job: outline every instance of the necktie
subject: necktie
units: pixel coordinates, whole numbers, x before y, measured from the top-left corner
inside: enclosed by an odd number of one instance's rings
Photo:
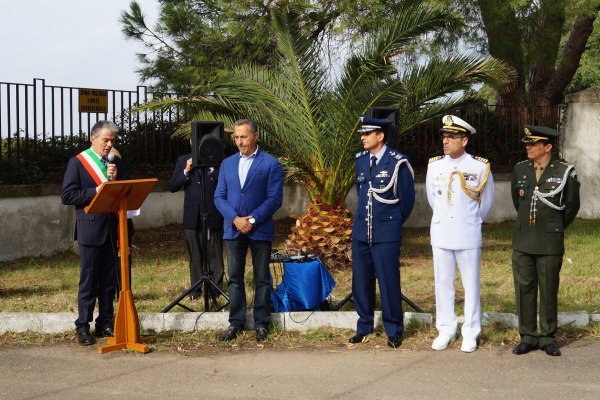
[[[102,156],[101,161],[105,168],[107,168],[108,164],[107,158],[103,157]]]
[[[536,181],[537,183],[540,179],[543,172],[544,168],[541,164],[534,163],[534,168],[536,177]]]
[[[372,174],[376,166],[377,157],[376,156],[372,156],[371,159],[371,163],[370,170],[371,174]]]

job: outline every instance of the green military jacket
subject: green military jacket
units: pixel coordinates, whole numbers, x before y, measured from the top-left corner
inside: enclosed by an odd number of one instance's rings
[[[564,254],[564,230],[575,218],[580,207],[580,201],[579,192],[580,184],[577,180],[575,169],[571,169],[565,178],[565,173],[569,165],[552,157],[537,183],[532,160],[527,160],[516,164],[513,170],[511,180],[511,193],[514,206],[517,211],[517,215],[513,237],[513,249],[519,251],[530,254],[549,255],[559,255]],[[545,197],[546,200],[556,207],[565,207],[561,211],[544,203],[539,196],[533,197],[536,189],[542,196],[553,191],[559,191],[551,196]]]

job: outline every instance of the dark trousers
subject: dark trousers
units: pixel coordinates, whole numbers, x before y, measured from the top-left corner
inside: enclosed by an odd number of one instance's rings
[[[100,329],[114,325],[114,308],[113,301],[115,297],[117,263],[116,246],[109,234],[104,244],[100,246],[79,245],[80,257],[81,262],[78,295],[78,307],[79,315],[75,323],[78,332],[90,329],[90,323],[93,319],[93,312],[98,298],[99,314],[95,322],[96,329]]]
[[[554,343],[558,323],[557,298],[559,286],[559,275],[562,264],[563,255],[533,255],[513,250],[512,257],[512,264],[516,298],[517,311],[519,322],[519,331],[522,342],[535,346],[543,346],[550,343]],[[539,321],[540,329],[538,335],[537,324],[537,302],[538,286],[540,295]]]
[[[402,299],[400,285],[400,272],[399,268],[400,242],[373,243],[370,247],[367,242],[352,240],[352,259],[353,263],[352,290],[355,307],[359,317],[357,324],[357,333],[364,335],[372,333],[374,328],[375,294],[375,281],[377,276],[381,298],[382,319],[387,336],[393,338],[402,336],[404,330],[403,319]]]
[[[251,252],[255,289],[253,313],[255,327],[267,327],[270,322],[271,312],[270,289],[270,276],[269,267],[272,243],[268,241],[251,240],[246,235],[242,235],[236,239],[225,241],[229,277],[228,290],[230,301],[230,310],[229,321],[230,325],[240,329],[244,328],[247,303],[244,280],[246,259],[248,248]]]
[[[223,287],[224,264],[223,255],[223,229],[212,230],[211,228],[208,233],[207,243],[208,255],[207,259],[208,263],[206,272],[212,271],[212,280],[219,288]],[[201,250],[202,236],[201,230],[195,230],[185,229],[185,236],[188,252],[190,259],[190,279],[192,286],[203,277],[203,255]],[[198,288],[196,292],[190,293],[191,296],[198,297],[201,295],[201,288]]]

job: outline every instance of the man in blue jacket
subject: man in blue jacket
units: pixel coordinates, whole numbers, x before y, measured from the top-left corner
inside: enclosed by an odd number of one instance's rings
[[[352,258],[353,266],[352,291],[356,310],[359,316],[356,335],[348,340],[354,344],[364,342],[374,329],[375,285],[376,276],[379,283],[383,323],[388,339],[388,345],[393,348],[400,347],[404,330],[399,263],[402,226],[412,211],[415,199],[414,172],[406,156],[387,146],[386,141],[390,129],[394,129],[390,121],[362,116],[362,125],[359,131],[364,150],[356,155],[356,184],[358,195],[358,204],[354,219],[352,238]]]
[[[224,236],[229,276],[228,291],[230,302],[229,329],[218,338],[222,341],[234,340],[245,325],[246,297],[244,279],[246,255],[249,247],[252,255],[252,260],[255,290],[253,315],[257,342],[264,342],[268,335],[267,331],[271,316],[269,267],[274,231],[273,214],[281,207],[283,196],[283,169],[278,160],[257,147],[258,136],[256,124],[247,118],[235,122],[233,136],[239,152],[225,159],[222,163],[214,199],[217,208],[224,218]]]

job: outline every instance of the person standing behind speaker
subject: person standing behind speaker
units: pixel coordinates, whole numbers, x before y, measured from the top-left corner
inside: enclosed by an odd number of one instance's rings
[[[190,279],[192,286],[203,277],[202,263],[203,257],[201,244],[202,242],[201,207],[204,200],[208,235],[207,240],[208,258],[208,266],[212,272],[212,281],[221,289],[223,285],[224,268],[223,251],[223,218],[215,206],[214,195],[219,175],[219,168],[210,167],[205,169],[193,167],[192,153],[178,157],[175,168],[169,182],[169,189],[173,194],[184,187],[183,223],[185,230],[185,238],[190,261]],[[191,299],[201,298],[201,286],[195,291],[189,294]],[[204,190],[202,193],[201,175],[204,171]]]
[[[235,122],[233,136],[239,152],[227,158],[222,162],[220,174],[215,194],[215,205],[224,217],[224,235],[228,266],[229,279],[228,290],[230,300],[229,329],[219,337],[220,342],[234,340],[239,332],[244,328],[246,315],[246,298],[244,277],[247,251],[251,250],[255,290],[254,303],[254,323],[257,342],[261,343],[267,339],[271,313],[270,290],[271,292],[269,267],[272,244],[275,236],[273,214],[281,207],[283,198],[283,170],[279,161],[259,148],[257,144],[258,136],[256,124],[247,118]]]
[[[443,119],[443,126],[441,130],[444,156],[432,157],[429,162],[426,178],[427,199],[433,212],[430,233],[433,256],[436,306],[436,327],[439,335],[432,343],[433,350],[444,350],[455,339],[457,328],[457,318],[455,312],[455,294],[454,283],[458,266],[464,291],[464,314],[465,320],[462,326],[462,341],[461,350],[468,353],[476,351],[478,337],[481,331],[480,274],[480,261],[482,242],[481,224],[494,204],[494,183],[488,160],[468,154],[466,150],[470,135],[476,134],[476,130],[469,124],[456,116],[446,115]]]
[[[388,346],[396,348],[401,345],[404,328],[403,320],[402,297],[400,283],[400,250],[403,224],[411,213],[415,202],[414,172],[407,157],[386,145],[392,122],[387,120],[361,116],[362,124],[358,131],[364,150],[356,154],[356,183],[358,198],[352,233],[352,290],[355,307],[359,317],[355,336],[349,339],[349,343],[356,344],[364,342],[374,329],[375,291],[376,278],[379,283],[383,324],[388,338]]]
[[[76,223],[74,239],[78,242],[80,257],[80,275],[78,293],[78,317],[75,323],[78,342],[81,345],[92,345],[95,341],[90,332],[90,323],[93,319],[93,314],[97,298],[99,306],[99,314],[95,321],[95,334],[99,337],[114,336],[114,310],[113,299],[115,299],[117,251],[116,246],[118,218],[112,213],[100,213],[86,214],[84,208],[90,204],[102,183],[111,180],[122,180],[126,178],[125,168],[120,158],[115,158],[113,163],[109,164],[107,158],[114,144],[118,128],[112,121],[99,121],[92,128],[90,136],[91,147],[69,160],[62,184],[61,197],[62,204],[75,206],[76,214]]]

